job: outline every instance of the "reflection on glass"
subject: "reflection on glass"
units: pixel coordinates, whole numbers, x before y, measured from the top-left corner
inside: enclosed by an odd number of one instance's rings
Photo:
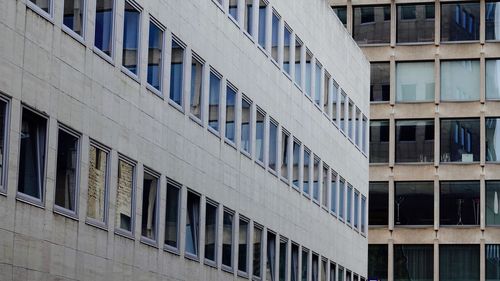
[[[300,281],[298,280],[299,272],[299,265],[298,261],[299,257],[299,247],[297,244],[293,243],[292,242],[291,251],[291,259],[290,268],[291,266],[290,273],[291,277],[290,280],[293,281]]]
[[[466,225],[479,225],[480,211],[480,194],[479,181],[457,181],[453,182],[441,182],[440,187],[440,225],[453,225],[457,226]]]
[[[441,162],[475,162],[479,161],[480,147],[480,122],[479,118],[474,118],[472,119],[441,119],[440,140]]]
[[[294,187],[299,188],[300,174],[300,150],[301,144],[294,140],[293,145],[293,166],[292,170],[293,176],[293,180],[292,182]]]
[[[95,47],[96,47],[110,57],[112,54],[113,33],[113,29],[114,11],[113,13],[114,5],[114,0],[96,0],[96,7],[95,30],[95,34],[94,43]]]
[[[84,37],[85,10],[85,0],[64,0],[64,5],[63,24],[78,35]]]
[[[279,52],[278,50],[279,46],[279,23],[280,19],[278,15],[277,14],[273,12],[272,17],[272,21],[271,30],[272,34],[271,39],[271,55],[274,60],[274,61],[278,62],[278,58]]]
[[[486,40],[500,40],[500,6],[498,1],[493,1],[489,2],[490,1],[486,2],[486,10],[485,14],[486,22]]]
[[[133,7],[129,2],[125,1],[124,21],[123,42],[122,65],[132,73],[136,75],[138,74],[139,53],[139,40],[140,32],[139,34],[140,24],[140,12]]]
[[[304,249],[302,250],[302,254],[301,273],[301,277],[302,281],[306,281],[308,280],[309,264],[309,251]]]
[[[88,192],[87,199],[87,217],[105,223],[106,219],[107,200],[106,196],[108,165],[108,153],[92,145],[90,146],[89,161]]]
[[[168,182],[167,185],[167,193],[166,204],[165,213],[166,211],[165,220],[165,245],[176,249],[178,248],[179,222],[179,205],[180,191],[178,187]]]
[[[190,113],[201,121],[202,96],[203,82],[203,64],[199,60],[192,56],[191,78],[190,101]]]
[[[500,99],[500,60],[496,60],[492,59],[490,60],[486,60],[486,99],[494,100],[499,99]],[[500,5],[499,8],[500,10]]]
[[[187,204],[185,230],[186,232],[185,237],[185,250],[188,255],[198,256],[199,248],[199,242],[200,210],[200,196],[188,191],[187,198]]]
[[[389,120],[371,120],[370,123],[370,153],[369,157],[370,163],[387,163],[389,156]]]
[[[349,184],[348,183],[346,198],[346,221],[349,225],[351,223],[352,219],[352,206],[353,190],[352,186]]]
[[[313,198],[314,200],[319,202],[319,197],[320,191],[319,193],[320,185],[319,179],[320,167],[319,169],[320,163],[320,159],[315,155],[314,154],[313,171],[313,191],[312,189],[313,194]]]
[[[159,178],[153,176],[148,173],[144,173],[143,187],[142,208],[141,235],[148,238],[152,240],[156,240],[157,236],[157,219],[158,199],[157,199],[159,184]]]
[[[242,98],[241,123],[241,149],[246,152],[250,153],[250,125],[251,111],[250,113],[251,107],[251,102],[245,98]]]
[[[263,163],[264,159],[264,125],[265,117],[264,113],[259,110],[257,110],[256,119],[256,141],[255,143],[256,157],[259,162]]]
[[[380,6],[359,6],[353,8],[353,37],[358,44],[385,44],[390,42],[390,25],[391,13],[389,5],[384,5]]]
[[[284,30],[283,39],[284,45],[283,64],[283,68],[285,72],[289,75],[291,74],[290,66],[291,54],[292,44],[291,39],[292,33],[290,29],[287,25],[285,25]]]
[[[500,161],[500,118],[486,118],[485,125],[486,123],[486,161],[495,162]],[[497,124],[499,126],[497,129]]]
[[[284,281],[286,280],[287,262],[287,247],[288,241],[283,239],[280,239],[279,252],[279,281]]]
[[[388,182],[369,182],[369,199],[370,201],[368,215],[369,213],[369,225],[388,225],[389,191]]]
[[[56,185],[55,192],[55,204],[60,207],[73,212],[76,212],[77,195],[77,183],[78,179],[77,177],[79,146],[79,138],[63,130],[59,130],[58,136],[57,157]]]
[[[376,63],[371,63],[370,68],[370,101],[375,102],[389,101],[390,95],[390,64],[387,62],[378,63],[374,62]]]
[[[427,4],[397,5],[397,43],[433,42],[434,42],[435,26],[434,14],[435,6],[434,2]]]
[[[135,167],[125,161],[120,159],[118,167],[118,176],[116,202],[116,206],[115,225],[117,228],[125,230],[129,232],[133,230],[134,216],[133,208],[134,188]]]
[[[310,166],[311,168],[310,161],[311,157],[310,152],[309,150],[305,149],[304,148],[303,161],[303,192],[304,194],[309,196],[310,193],[309,186]]]
[[[475,101],[479,100],[480,84],[480,66],[479,60],[459,60],[455,61],[441,61],[441,101]]]
[[[238,0],[229,0],[229,8],[228,6],[229,12],[229,16],[231,16],[234,20],[238,21]]]
[[[347,7],[345,6],[334,6],[332,8],[334,12],[337,16],[341,22],[344,26],[345,27],[347,27]]]
[[[486,181],[486,210],[485,208],[486,216],[486,225],[493,226],[500,225],[499,203],[500,185],[500,181]]]
[[[400,163],[411,162],[434,162],[434,120],[397,120],[396,123],[396,145],[395,143],[396,162]]]
[[[178,105],[182,107],[183,80],[184,58],[184,48],[174,40],[172,42],[171,54],[170,83],[170,99]]]
[[[209,127],[218,132],[219,130],[219,104],[221,88],[221,78],[213,72],[211,70],[210,75],[209,98],[209,102],[208,123]]]
[[[248,246],[249,224],[247,220],[242,220],[240,217],[239,224],[238,249],[238,271],[244,272],[244,273],[248,272]]]
[[[38,6],[39,8],[47,13],[51,13],[51,8],[52,0],[28,0]]]
[[[480,245],[462,245],[458,244],[454,245],[443,245],[442,243],[439,247],[439,280],[444,281],[469,280],[480,280]]]
[[[394,280],[397,281],[415,280],[424,281],[433,281],[433,256],[434,258],[433,250],[434,246],[432,245],[394,245]]]
[[[162,58],[163,48],[162,50],[163,42],[163,32],[157,25],[150,21],[149,27],[148,54],[147,82],[157,90],[161,92],[162,66]]]
[[[330,210],[334,213],[338,212],[337,211],[337,173],[334,171],[332,171],[331,178],[331,183],[330,202]]]
[[[315,74],[315,90],[314,101],[319,107],[321,104],[321,82],[322,72],[321,74],[322,67],[320,64],[316,63]]]
[[[312,54],[311,54],[308,49],[306,52],[305,71],[305,91],[306,95],[312,98],[312,78],[313,80],[312,73]]]
[[[434,217],[434,182],[396,182],[395,184],[394,213],[394,225],[433,225]],[[420,210],[417,212],[414,210]]]
[[[244,16],[245,18],[244,23],[244,30],[249,33],[247,34],[253,35],[253,0],[245,0],[244,11]]]
[[[269,130],[269,134],[268,159],[268,166],[271,170],[276,171],[277,169],[276,162],[277,164],[277,148],[278,142],[277,144],[278,131],[278,127],[276,123],[272,122],[270,122]]]
[[[281,175],[284,179],[288,180],[289,176],[288,166],[289,160],[288,154],[289,150],[289,135],[285,132],[287,131],[282,130],[281,147],[281,151],[280,156],[281,154]]]
[[[479,40],[480,27],[480,5],[478,1],[474,3],[441,3],[441,41],[464,41]]]
[[[233,225],[234,215],[231,213],[225,210],[223,216],[223,233],[222,240],[223,238],[222,245],[222,265],[226,266],[230,268],[232,267],[233,240]]]
[[[236,105],[236,92],[232,87],[228,86],[227,85],[226,96],[226,116],[225,125],[226,123],[225,130],[225,137],[229,140],[234,143],[236,134],[235,131],[236,127],[235,126],[236,111],[235,113]]]
[[[258,23],[258,43],[261,47],[265,49],[266,47],[266,17],[267,5],[265,1],[263,0],[259,0]]]
[[[217,254],[216,255],[217,249],[217,213],[218,208],[217,205],[210,203],[212,202],[206,202],[205,229],[205,259],[209,261],[215,262]]]
[[[484,279],[487,281],[493,281],[500,280],[500,245],[496,244],[486,244],[485,247],[486,278]]]
[[[387,281],[388,275],[388,245],[384,244],[368,244],[368,280],[372,280]],[[339,273],[340,276],[340,270]]]
[[[339,181],[339,209],[338,214],[341,219],[344,219],[345,211],[345,193],[346,185],[345,180],[341,177]]]
[[[267,235],[267,253],[266,274],[266,280],[268,280],[275,281],[276,275],[276,267],[275,269],[276,261],[275,263],[276,255],[276,236],[274,233],[268,232]]]
[[[295,47],[295,59],[294,66],[295,83],[300,87],[302,87],[302,55],[301,57],[302,51],[302,42],[296,36]]]
[[[404,62],[396,64],[396,100],[399,102],[434,102],[435,86],[434,62]]]
[[[262,229],[260,228],[254,227],[253,244],[253,276],[259,278],[261,278],[261,267],[262,245]]]

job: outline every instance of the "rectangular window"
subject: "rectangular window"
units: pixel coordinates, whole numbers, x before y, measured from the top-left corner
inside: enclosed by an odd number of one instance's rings
[[[368,247],[368,280],[373,280],[388,281],[388,245],[384,244],[369,244]],[[340,275],[340,269],[339,271],[339,277]]]
[[[58,135],[57,158],[56,184],[55,195],[55,209],[62,208],[62,211],[69,212],[73,215],[77,215],[77,205],[79,196],[78,192],[79,180],[79,164],[80,136],[62,127],[59,127]]]
[[[369,196],[370,200],[369,209],[369,225],[388,225],[388,219],[389,197],[389,193],[388,182],[369,182]]]
[[[346,270],[346,281],[352,281],[351,277],[352,275],[352,273],[348,270]]]
[[[19,168],[18,191],[22,196],[26,195],[31,200],[41,203],[44,199],[46,154],[47,146],[47,119],[23,106],[22,111],[22,120],[20,136]]]
[[[255,145],[256,155],[255,155],[258,162],[263,163],[264,159],[264,141],[265,117],[265,113],[258,108],[257,107],[256,120],[256,140]]]
[[[245,0],[244,13],[244,29],[248,34],[253,35],[253,0]]]
[[[480,80],[480,65],[479,60],[458,60],[454,61],[441,61],[441,101],[475,101],[479,100]]]
[[[266,47],[266,22],[267,6],[267,2],[263,0],[259,0],[258,22],[258,43],[264,50]]]
[[[480,213],[480,185],[479,181],[446,181],[440,183],[440,225],[451,225],[455,226],[468,225],[479,225]]]
[[[429,163],[434,161],[434,120],[396,120],[396,142],[395,146],[396,160],[397,163],[420,162],[420,163],[425,162]]]
[[[398,62],[396,65],[396,102],[434,102],[435,92],[435,75],[434,62]]]
[[[327,281],[327,260],[323,258],[321,261],[321,281]]]
[[[433,251],[434,247],[431,243],[431,245],[394,245],[394,281],[413,280],[433,280],[433,271],[434,273],[433,265],[434,255]]]
[[[330,82],[331,76],[325,69],[324,73],[323,90],[323,109],[324,113],[326,113],[329,118],[333,118],[332,117],[330,106],[331,99],[330,98],[330,86],[331,80]]]
[[[486,62],[486,72],[485,76],[486,84],[486,100],[496,100],[500,99],[500,59],[494,60],[496,59],[487,59]],[[498,30],[500,30],[500,10],[499,15]],[[497,9],[500,9],[500,5],[499,5]],[[500,40],[500,33],[499,38]]]
[[[362,117],[362,115],[360,109],[357,107],[355,107],[355,125],[354,123],[355,131],[354,133],[355,137],[355,142],[359,149],[360,147],[361,149],[361,141],[362,127],[360,121],[360,120]]]
[[[191,60],[191,76],[190,99],[190,113],[199,120],[201,120],[202,109],[203,95],[203,79],[204,81],[203,75],[204,63],[194,55]]]
[[[435,26],[434,17],[428,19],[428,14],[434,14],[435,5],[433,2],[428,4],[419,4],[397,5],[397,43],[406,43],[429,42],[434,42]]]
[[[332,111],[331,114],[332,122],[333,122],[338,125],[339,120],[339,116],[338,115],[339,111],[337,107],[339,103],[338,102],[338,95],[339,87],[335,80],[332,79],[333,81],[332,97],[331,106]]]
[[[320,189],[320,164],[321,160],[315,155],[314,154],[313,171],[313,200],[314,200],[319,203]]]
[[[342,89],[341,93],[340,108],[340,118],[339,123],[341,131],[347,134],[345,120],[346,122],[346,113],[347,109],[348,109],[346,104],[347,100],[347,96],[345,92]]]
[[[306,281],[308,280],[309,270],[309,252],[307,249],[303,248],[302,251],[301,270],[301,279],[302,281]]]
[[[262,236],[263,232],[262,228],[258,227],[254,227],[253,244],[253,262],[252,260],[253,266],[253,276],[257,278],[261,278],[262,274],[261,272],[262,252]]]
[[[272,30],[271,28],[272,36],[271,44],[272,43],[271,55],[272,59],[276,62],[279,62],[279,36],[280,16],[273,9],[272,18]]]
[[[349,183],[347,187],[346,202],[346,222],[349,224],[351,224],[352,220],[352,206],[353,192],[353,188]]]
[[[323,161],[322,176],[322,184],[321,188],[322,194],[321,199],[321,203],[323,207],[328,208],[328,178],[329,168]]]
[[[339,218],[341,218],[343,221],[345,214],[345,193],[346,185],[345,180],[341,177],[340,176],[339,185],[339,212],[338,210]]]
[[[344,281],[344,268],[340,266],[339,265],[338,272],[338,281]],[[381,280],[379,281],[387,281],[383,279]]]
[[[390,98],[390,62],[375,62],[370,64],[370,102],[388,102]]]
[[[112,57],[113,44],[114,14],[114,0],[96,0],[96,10],[94,44],[96,48],[97,48],[105,54],[110,57]]]
[[[498,10],[500,5],[498,1],[493,1],[489,2],[490,1],[486,2],[485,22],[486,28],[486,37],[485,35],[486,40],[500,40],[500,35],[498,31],[500,27],[500,15]]]
[[[3,99],[0,95],[0,191],[6,192],[7,188],[6,181],[6,177],[7,157],[4,157],[7,155],[8,139],[8,126],[9,104],[8,100]]]
[[[348,110],[347,114],[348,116],[348,135],[351,140],[354,140],[354,136],[355,124],[353,114],[354,116],[354,104],[350,99],[348,105]]]
[[[176,104],[182,107],[183,103],[183,84],[184,60],[185,50],[181,43],[174,38],[172,41],[171,55],[170,78],[170,100]],[[202,77],[199,78],[202,79]]]
[[[138,76],[140,52],[139,48],[140,44],[140,26],[141,12],[135,8],[133,4],[129,1],[125,1],[124,20],[123,45],[122,61],[122,65],[129,71],[133,74]]]
[[[205,219],[205,261],[211,263],[215,265],[216,260],[217,256],[217,251],[218,223],[218,204],[207,199],[205,208],[206,212]]]
[[[83,38],[85,34],[86,12],[86,0],[64,0],[63,26],[67,28],[80,37]]]
[[[200,216],[200,196],[188,190],[187,197],[186,213],[185,236],[185,250],[187,255],[197,258],[199,254],[199,238]]]
[[[498,203],[500,190],[500,181],[486,181],[486,225],[491,226],[496,226],[500,225],[500,220],[499,207]]]
[[[286,280],[287,262],[287,256],[288,240],[285,238],[281,237],[280,239],[279,252],[279,281],[284,281]]]
[[[282,127],[281,142],[281,154],[280,152],[281,158],[281,177],[288,181],[289,177],[289,155],[289,144],[290,134],[283,128]]]
[[[492,281],[499,280],[500,278],[500,245],[498,244],[486,244],[485,247],[485,258],[486,268],[485,272],[486,276],[485,280],[488,281]]]
[[[337,174],[336,172],[332,170],[331,177],[331,183],[330,202],[330,208],[331,212],[336,214],[337,212]]]
[[[433,225],[434,219],[434,182],[395,182],[395,197],[394,201],[395,215],[395,225]],[[417,212],[414,210],[420,210]]]
[[[478,162],[480,157],[480,121],[478,117],[473,119],[441,119],[440,138],[441,142],[440,146],[441,156],[441,162],[462,162],[466,163],[473,162]]]
[[[238,22],[238,4],[239,0],[229,0],[229,16],[237,22]]]
[[[370,153],[369,157],[370,163],[388,163],[389,157],[389,120],[370,120]]]
[[[108,176],[109,150],[106,150],[91,142],[90,146],[89,159],[88,191],[87,198],[87,217],[100,223],[105,224],[107,223],[108,197]]]
[[[142,237],[144,237],[152,241],[157,241],[158,232],[157,225],[159,215],[158,214],[159,206],[158,196],[160,188],[160,179],[158,174],[147,169],[144,173],[143,183],[142,210],[141,233]]]
[[[353,37],[358,44],[386,44],[390,43],[390,28],[391,10],[390,5],[382,5],[378,6],[363,6],[353,7]]]
[[[234,213],[226,208],[223,214],[223,233],[222,240],[223,238],[222,245],[222,265],[227,268],[232,269],[233,263],[232,264],[233,258],[233,243],[234,221]]]
[[[337,274],[336,264],[334,263],[330,263],[330,274],[329,278],[330,277],[328,281],[337,281],[337,276],[336,272]]]
[[[134,209],[135,193],[135,165],[131,162],[121,157],[118,162],[117,190],[116,199],[116,206],[115,225],[117,229],[124,231],[129,235],[133,235],[134,231],[135,213]]]
[[[148,52],[147,80],[148,84],[158,91],[162,92],[162,78],[163,70],[162,72],[163,52],[163,30],[156,24],[152,21],[150,21],[149,26]]]
[[[362,142],[361,147],[362,145],[362,151],[365,153],[367,153],[367,132],[368,120],[363,114],[362,125]]]
[[[209,114],[208,122],[209,128],[213,129],[214,131],[219,132],[219,108],[220,104],[221,86],[221,76],[212,70],[210,72],[209,101],[209,110],[208,114]]]
[[[292,177],[293,177],[292,182],[294,188],[299,189],[300,175],[300,164],[301,146],[300,142],[298,142],[294,137],[293,146],[293,158]]]
[[[305,146],[304,150],[303,159],[303,191],[304,195],[309,196],[310,196],[309,182],[311,163],[310,164],[311,157],[311,153]]]
[[[299,247],[296,243],[292,243],[291,248],[291,255],[290,272],[291,276],[290,281],[300,281],[298,280],[299,276]]]
[[[317,254],[315,253],[313,253],[312,256],[312,268],[311,281],[319,281],[318,277],[319,273],[319,258]]]
[[[226,88],[226,109],[225,132],[225,136],[230,142],[235,143],[236,131],[235,121],[236,117],[236,102],[237,90],[233,87],[228,84]]]
[[[276,234],[272,233],[273,232],[268,232],[267,235],[267,255],[266,276],[266,280],[276,280],[276,271],[275,267],[276,263]]]
[[[308,97],[312,98],[312,82],[313,84],[312,78],[313,80],[312,73],[312,67],[313,69],[312,63],[312,59],[313,55],[312,54],[307,48],[306,51],[305,70],[305,92]]]
[[[294,75],[295,83],[300,87],[302,87],[302,52],[303,44],[301,40],[296,36],[295,43],[295,48],[294,69]]]
[[[315,82],[315,89],[314,102],[319,106],[321,106],[321,97],[322,91],[321,87],[322,83],[321,84],[322,72],[322,65],[318,62],[316,62],[315,67],[315,79],[314,84]]]
[[[176,184],[168,179],[167,184],[166,196],[165,221],[165,236],[164,241],[166,249],[167,248],[178,250],[179,246],[179,226],[180,204],[180,185]]]
[[[52,16],[52,9],[53,1],[51,0],[29,0],[29,2],[34,4],[39,9],[43,11],[49,15],[50,16]]]
[[[277,123],[273,120],[271,118],[270,122],[269,131],[269,137],[268,158],[268,166],[271,170],[276,171],[277,171],[277,148],[278,144],[277,140],[278,136],[278,127]]]
[[[290,65],[292,46],[293,42],[292,41],[292,32],[290,27],[285,23],[284,28],[283,39],[284,44],[283,63],[283,68],[286,74],[290,75],[291,73]]]
[[[480,25],[480,5],[478,1],[477,3],[441,3],[441,41],[445,42],[448,41],[479,41]],[[461,15],[457,17],[457,13]]]
[[[344,26],[345,27],[347,27],[347,7],[345,6],[332,6],[332,8],[335,14],[336,14],[340,21]]]
[[[367,200],[365,196],[362,196],[361,203],[361,233],[365,234],[366,232],[366,208]]]
[[[458,244],[452,245],[441,245],[439,247],[439,280],[443,281],[462,280],[480,280],[480,245],[462,245]]]
[[[251,140],[251,109],[252,103],[247,97],[243,96],[241,102],[241,107],[242,105],[241,112],[241,149],[245,152],[250,154]]]
[[[248,266],[249,240],[248,242],[249,236],[249,223],[248,219],[240,217],[239,222],[239,233],[238,238],[239,242],[238,247],[238,271],[244,273],[248,273]]]
[[[353,221],[353,225],[356,230],[358,230],[359,226],[359,192],[355,191],[354,192],[354,202],[353,207],[354,209],[353,214],[354,216]]]

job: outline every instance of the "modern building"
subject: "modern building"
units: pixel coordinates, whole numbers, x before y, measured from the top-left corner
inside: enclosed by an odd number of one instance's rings
[[[369,280],[500,280],[500,243],[498,198],[500,191],[499,141],[500,109],[500,11],[500,1],[413,1],[409,0],[353,1],[333,0],[334,10],[361,47],[371,63],[370,183],[369,230]]]
[[[367,236],[369,81],[369,62],[332,12],[326,0],[253,0],[249,1],[209,0],[0,0],[0,255],[0,280],[197,280],[366,281],[368,243]]]

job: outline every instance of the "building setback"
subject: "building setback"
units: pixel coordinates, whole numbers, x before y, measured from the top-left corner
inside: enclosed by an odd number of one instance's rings
[[[367,265],[369,86],[369,62],[323,0],[238,0],[135,0],[11,0],[0,2],[0,227],[0,280],[193,280],[366,281]]]
[[[371,62],[370,186],[369,229],[369,263],[368,278],[378,280],[500,280],[500,252],[498,198],[500,178],[498,162],[498,124],[500,113],[498,99],[500,95],[500,44],[500,1],[341,1],[333,0],[332,6]]]

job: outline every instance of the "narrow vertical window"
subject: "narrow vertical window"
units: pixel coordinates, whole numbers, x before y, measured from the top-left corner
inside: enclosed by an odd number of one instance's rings
[[[205,260],[210,263],[215,264],[217,255],[217,245],[218,229],[217,225],[218,209],[218,204],[207,199],[206,207],[205,224]]]
[[[298,189],[299,189],[300,175],[300,162],[301,144],[295,139],[294,138],[293,145],[293,158],[292,177],[293,177],[292,182],[294,187]]]
[[[295,48],[294,69],[294,75],[295,83],[300,87],[302,87],[302,48],[303,44],[301,40],[297,37],[296,36],[295,44]]]
[[[340,97],[340,120],[338,120],[340,127],[341,130],[345,133],[346,133],[345,118],[346,112],[346,108],[345,104],[347,100],[347,98],[346,93],[342,90]]]
[[[244,13],[244,29],[248,34],[253,35],[253,0],[245,0]]]
[[[365,196],[362,196],[361,203],[361,233],[365,234],[366,232],[366,205],[367,201]]]
[[[110,57],[112,57],[113,43],[113,38],[114,4],[114,0],[96,0],[96,8],[95,31],[94,46],[105,54]]]
[[[150,21],[149,26],[148,52],[147,82],[147,83],[155,89],[161,92],[162,81],[162,72],[163,50],[163,30],[158,27],[153,21]]]
[[[275,261],[276,257],[276,236],[273,232],[268,232],[267,235],[267,257],[266,276],[266,280],[275,281],[276,275]]]
[[[118,164],[117,188],[116,201],[116,206],[115,225],[117,229],[127,232],[129,234],[133,235],[133,229],[135,218],[135,213],[133,208],[135,195],[135,167],[128,161],[121,157]]]
[[[354,140],[354,132],[355,124],[353,118],[354,120],[353,114],[354,116],[354,104],[350,101],[349,100],[348,107],[348,113],[347,111],[348,119],[348,135],[351,140]]]
[[[191,76],[190,99],[190,113],[199,120],[201,120],[202,109],[202,105],[203,79],[203,72],[204,64],[197,57],[193,56],[191,64]]]
[[[327,281],[327,261],[326,259],[322,259],[321,262],[321,281]]]
[[[223,235],[222,240],[223,238],[222,245],[222,265],[229,269],[232,269],[233,263],[232,264],[233,258],[233,242],[234,220],[234,214],[232,211],[225,209],[223,216]]]
[[[185,49],[176,39],[172,40],[171,53],[170,78],[170,94],[169,96],[172,101],[179,106],[182,106],[183,98],[182,100],[183,94],[182,96],[183,90],[183,79],[184,59]]]
[[[256,154],[255,156],[258,162],[263,163],[264,159],[264,141],[265,113],[259,109],[257,109],[256,120],[256,139],[255,146]]]
[[[314,200],[319,203],[320,187],[320,168],[319,168],[321,160],[315,155],[314,154],[313,173],[313,200]]]
[[[266,19],[267,3],[263,0],[259,0],[258,24],[258,43],[261,47],[265,49],[266,47]]]
[[[272,59],[276,62],[279,62],[279,31],[280,19],[279,15],[277,15],[276,11],[273,10],[272,17],[272,24],[271,28],[272,36],[271,40],[272,45],[271,54]]]
[[[43,201],[44,191],[46,152],[47,119],[36,113],[26,108],[22,108],[22,122],[20,136],[20,152],[18,188],[18,192],[37,202]]]
[[[237,23],[238,21],[238,4],[239,0],[229,0],[229,16],[235,20]]]
[[[244,152],[249,153],[250,153],[251,141],[251,102],[248,98],[244,97],[242,98],[241,107],[242,105],[241,114],[241,148]]]
[[[332,263],[330,263],[330,276],[329,281],[337,281],[336,275],[337,276],[336,268],[336,264]]]
[[[7,191],[6,180],[5,182],[6,176],[7,159],[6,155],[7,155],[8,133],[7,132],[8,128],[7,124],[8,120],[8,109],[9,101],[5,100],[0,97],[0,191]]]
[[[330,202],[330,209],[332,213],[337,213],[337,188],[338,190],[337,183],[337,173],[334,171],[332,171],[331,176],[331,183]]]
[[[319,281],[318,277],[319,275],[319,256],[315,253],[313,253],[312,256],[312,276],[311,280],[314,281]]]
[[[338,273],[338,281],[344,281],[344,268],[339,266]]]
[[[340,218],[343,219],[344,219],[345,211],[345,188],[346,188],[345,184],[345,180],[341,177],[339,183],[340,181],[339,188],[339,209],[338,213]]]
[[[310,195],[309,184],[310,171],[311,165],[310,166],[311,152],[306,148],[304,148],[303,161],[303,193],[308,196]]]
[[[123,43],[122,64],[126,69],[132,73],[137,76],[138,75],[139,65],[140,51],[139,53],[140,31],[140,26],[141,12],[134,7],[129,1],[125,1],[124,22]]]
[[[258,227],[254,227],[253,244],[253,276],[257,278],[261,278],[262,274],[261,269],[262,247],[262,228]]]
[[[292,32],[290,27],[286,24],[285,23],[283,37],[284,41],[283,42],[284,46],[283,59],[283,68],[286,74],[290,75],[291,74],[290,63],[291,58],[292,36]]]
[[[281,237],[280,239],[279,250],[279,281],[284,281],[286,280],[287,262],[287,256],[288,240],[285,238]]]
[[[143,178],[142,205],[142,210],[141,233],[142,237],[143,237],[156,242],[158,234],[157,228],[158,216],[158,203],[159,181],[159,176],[155,173],[146,171]]]
[[[221,77],[217,74],[211,70],[210,75],[209,100],[209,117],[208,121],[209,127],[219,133],[219,107],[221,88]]]
[[[166,248],[177,250],[179,249],[179,225],[180,203],[180,185],[176,184],[169,180],[167,181],[166,200],[166,204],[165,213],[166,211],[165,220],[165,236],[164,240]]]
[[[74,33],[82,38],[84,37],[86,14],[85,10],[86,6],[86,0],[64,0],[64,6],[63,23],[64,27],[69,29]]]
[[[338,118],[338,107],[337,109],[338,101],[338,91],[339,87],[337,83],[332,79],[333,80],[332,99],[331,104],[332,102],[332,111],[331,115],[332,119],[333,122],[338,125],[339,121]]]
[[[285,179],[288,183],[289,175],[289,146],[289,142],[290,136],[288,132],[284,129],[282,127],[281,148],[281,154],[280,152],[281,158],[281,177]]]
[[[248,242],[249,236],[249,222],[247,219],[240,217],[239,222],[238,248],[238,271],[244,273],[248,273],[248,256],[249,240]]]
[[[56,209],[62,208],[65,211],[69,211],[72,215],[76,215],[77,209],[78,188],[79,176],[79,152],[80,142],[79,136],[65,129],[60,127],[58,134],[57,160],[56,177],[55,204]]]
[[[325,70],[324,72],[323,91],[323,110],[327,115],[330,118],[332,118],[332,110],[334,109],[330,109],[330,105],[331,101],[330,96],[330,81],[331,77],[329,73]]]
[[[291,259],[290,268],[291,266],[290,274],[291,276],[290,281],[300,281],[298,280],[299,276],[299,247],[297,244],[293,243],[292,242],[291,251]]]
[[[99,148],[98,146],[91,143],[90,147],[89,158],[88,192],[87,197],[87,217],[98,222],[105,224],[107,223],[107,213],[108,205],[107,201],[108,189],[108,173],[109,151]]]
[[[329,167],[324,163],[323,162],[322,179],[322,184],[321,190],[322,192],[321,203],[326,209],[328,206],[328,179]]]
[[[312,78],[313,80],[312,73],[312,56],[311,52],[307,49],[306,50],[305,70],[305,92],[308,97],[313,98],[312,94]]]
[[[362,127],[362,142],[361,147],[362,145],[362,151],[365,153],[367,153],[367,148],[368,144],[367,139],[367,128],[368,120],[363,114]]]
[[[347,188],[346,203],[346,222],[349,224],[351,224],[352,220],[352,209],[353,189],[351,185],[349,183]]]
[[[360,126],[360,122],[361,112],[356,106],[355,117],[355,142],[358,147],[361,147],[361,134],[362,126]]]
[[[354,223],[354,228],[357,230],[359,226],[359,194],[356,190],[355,192],[354,195],[354,205],[353,203],[354,211],[353,213],[354,217],[353,221]]]
[[[321,88],[322,82],[321,84],[322,72],[322,65],[318,62],[316,62],[315,69],[315,89],[314,102],[319,106],[321,106],[321,92],[322,94]]]
[[[185,250],[188,255],[194,257],[198,257],[199,251],[199,243],[200,207],[200,196],[188,190],[187,198],[186,213],[186,223],[185,227],[186,231],[185,237]]]
[[[228,85],[227,87],[226,94],[226,109],[225,132],[225,136],[230,142],[235,143],[236,131],[235,123],[236,113],[235,111],[236,107],[236,91],[233,87]]]
[[[278,132],[278,127],[277,123],[273,120],[270,121],[269,132],[268,162],[268,166],[272,171],[276,171],[277,169],[276,163],[277,153],[277,148],[278,142],[277,144]]]
[[[29,0],[29,2],[34,4],[39,9],[43,11],[49,15],[52,16],[52,9],[53,1],[51,0]]]
[[[301,280],[304,281],[308,281],[309,267],[309,252],[307,249],[303,248],[302,252],[301,271]]]

